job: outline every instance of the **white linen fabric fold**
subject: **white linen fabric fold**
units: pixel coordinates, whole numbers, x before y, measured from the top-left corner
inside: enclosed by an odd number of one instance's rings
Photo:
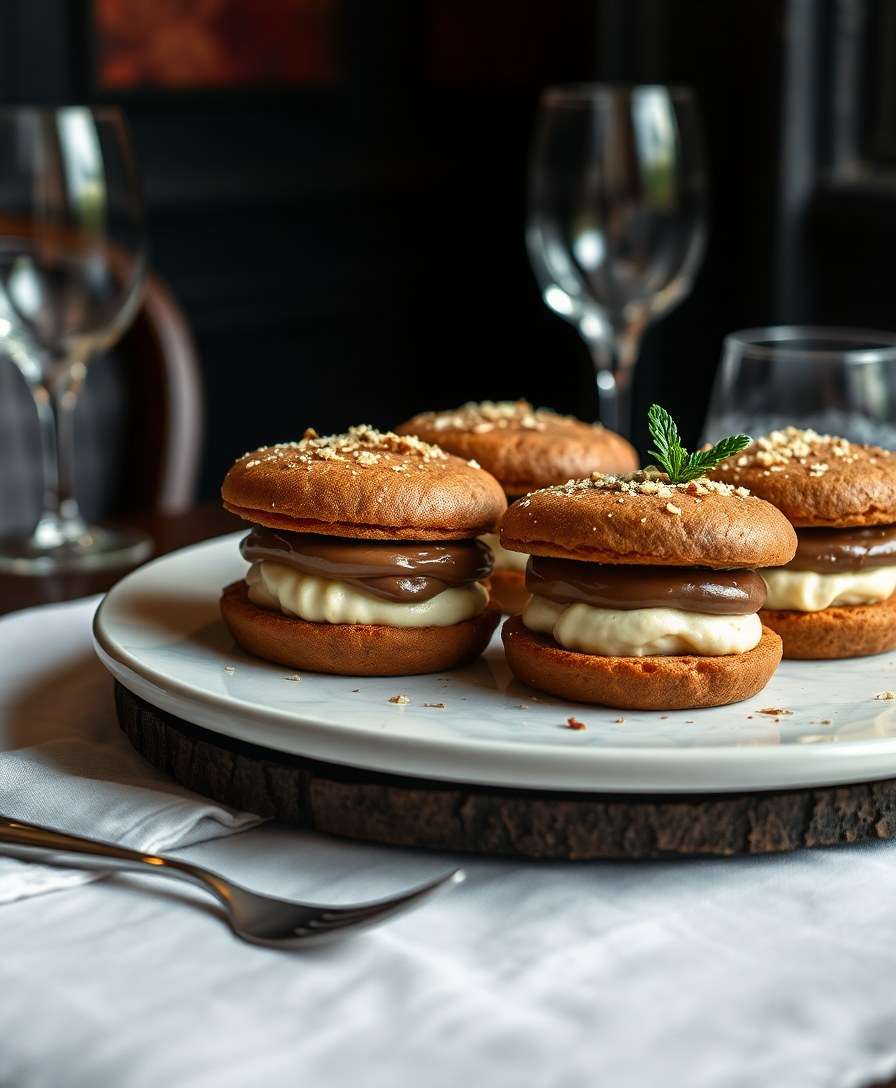
[[[94,656],[89,629],[99,598],[27,610],[0,619],[0,814],[86,836],[108,840],[140,851],[160,852],[233,833],[260,821],[254,817],[229,810],[179,787],[145,762],[131,747],[118,729],[112,704],[112,681]],[[97,876],[87,871],[30,864],[0,856],[0,903],[80,884]]]

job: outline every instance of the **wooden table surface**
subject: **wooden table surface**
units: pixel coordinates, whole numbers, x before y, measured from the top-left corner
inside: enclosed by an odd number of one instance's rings
[[[106,572],[45,575],[20,575],[0,574],[0,614],[36,605],[64,601],[105,591],[131,569],[122,567]],[[181,515],[169,516],[156,515],[130,521],[128,525],[149,532],[155,542],[155,555],[160,555],[195,542],[245,527],[246,523],[215,505],[208,504]]]

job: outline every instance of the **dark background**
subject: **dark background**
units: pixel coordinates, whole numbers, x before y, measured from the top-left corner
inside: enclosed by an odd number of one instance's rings
[[[648,333],[635,385],[637,415],[656,397],[678,416],[689,440],[698,433],[724,334],[738,327],[800,320],[894,328],[891,260],[896,210],[896,5],[865,0],[338,0],[306,0],[328,29],[326,56],[308,61],[309,76],[231,73],[209,87],[191,83],[188,53],[183,70],[134,78],[110,64],[108,19],[130,31],[141,10],[153,12],[153,33],[167,35],[164,57],[177,57],[197,5],[173,0],[5,0],[0,6],[0,98],[8,102],[121,102],[132,127],[145,181],[154,267],[173,290],[192,323],[202,362],[208,410],[201,492],[211,496],[230,461],[249,447],[298,436],[308,424],[323,432],[361,421],[390,426],[418,410],[485,398],[527,398],[590,419],[597,413],[590,362],[576,331],[545,309],[529,269],[523,241],[526,160],[538,94],[545,83],[587,80],[680,82],[696,88],[706,135],[712,193],[712,229],[705,264],[690,299]],[[273,0],[242,0],[243,14],[273,40],[307,32]]]

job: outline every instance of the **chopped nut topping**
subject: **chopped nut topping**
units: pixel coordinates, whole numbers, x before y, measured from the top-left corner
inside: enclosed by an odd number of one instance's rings
[[[682,509],[670,502],[665,505],[665,510],[673,515],[680,516],[682,512]]]
[[[496,402],[492,401],[469,402],[454,410],[422,413],[414,420],[438,431],[461,431],[482,434],[498,430],[517,429],[543,431],[562,421],[574,420],[569,416],[562,416],[548,409],[540,408],[536,409],[526,400]]]
[[[896,691],[886,690],[878,693],[874,696],[875,700],[885,701],[896,700]]]
[[[799,465],[808,466],[808,475],[814,479],[823,476],[830,468],[830,458],[845,464],[850,464],[862,459],[867,459],[869,463],[876,464],[879,455],[887,456],[886,452],[876,447],[856,445],[841,437],[819,433],[811,429],[802,429],[791,426],[759,438],[742,454],[721,464],[726,470],[761,467],[768,473],[779,472],[786,466]]]
[[[765,715],[776,717],[791,715],[794,713],[791,709],[769,707],[760,709],[758,713]]]
[[[284,677],[282,678],[289,681],[300,682],[302,678],[299,674],[292,674]]]
[[[585,723],[574,717],[568,717],[566,724],[566,728],[571,730],[580,731],[588,729]]]
[[[308,429],[300,441],[262,447],[244,455],[243,469],[251,469],[264,464],[270,464],[285,470],[297,469],[303,465],[307,470],[315,461],[347,462],[364,467],[380,464],[388,456],[397,455],[408,460],[392,467],[396,471],[407,471],[411,463],[443,465],[449,456],[438,447],[424,442],[415,436],[381,432],[367,425],[351,427],[346,433],[321,437],[312,429]]]
[[[683,483],[670,483],[666,474],[654,469],[644,469],[628,475],[616,475],[594,472],[590,477],[544,488],[532,492],[519,506],[528,506],[531,495],[550,493],[572,496],[593,490],[615,493],[625,496],[647,495],[669,500],[685,494],[695,498],[712,494],[728,497],[733,496],[744,498],[750,495],[749,489],[703,477]]]
[[[441,702],[437,703],[422,703],[423,707],[428,708],[445,709],[446,704]]]
[[[406,696],[402,694],[398,694],[389,698],[389,703],[400,705],[405,705],[410,703],[410,699]]]

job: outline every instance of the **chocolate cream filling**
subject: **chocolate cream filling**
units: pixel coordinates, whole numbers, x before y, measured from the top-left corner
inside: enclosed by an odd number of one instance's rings
[[[468,586],[488,576],[492,568],[491,554],[487,546],[476,540],[437,542],[409,541],[370,541],[282,531],[256,526],[240,544],[241,554],[250,564],[267,560],[291,566],[304,574],[344,583],[385,600],[404,603],[426,601],[447,589]]]
[[[826,528],[797,529],[798,544],[795,558],[782,569],[798,571],[809,571],[823,574],[860,571],[879,567],[896,566],[896,525],[861,528],[832,529]]]
[[[649,608],[669,608],[714,615],[747,615],[757,612],[766,602],[766,586],[760,575],[751,570],[715,570],[685,567],[607,565],[531,555],[526,570],[526,586],[530,593],[560,604],[584,603],[597,608],[631,610]]]

